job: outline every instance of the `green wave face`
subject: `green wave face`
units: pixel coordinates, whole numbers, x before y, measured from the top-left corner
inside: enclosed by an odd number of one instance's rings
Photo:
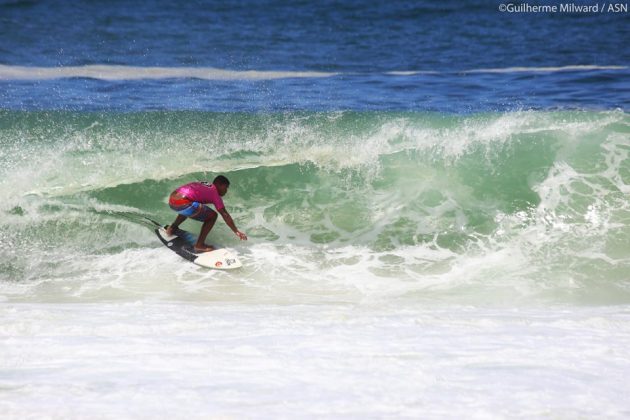
[[[341,300],[390,299],[394,302],[488,302],[507,305],[516,302],[581,302],[589,304],[630,302],[630,118],[624,112],[522,112],[460,116],[435,114],[346,112],[269,114],[158,112],[123,114],[1,111],[0,116],[0,238],[4,247],[0,260],[0,293],[13,300],[81,300],[132,299],[149,294],[159,299],[320,301]],[[211,273],[181,261],[162,247],[141,219],[144,215],[168,224],[174,215],[165,203],[169,193],[179,185],[195,180],[210,180],[221,172],[233,182],[225,201],[238,226],[250,235],[248,243],[238,243],[223,223],[214,230],[209,241],[234,247],[242,254],[246,268],[237,273]],[[183,226],[196,231],[200,224],[188,221]]]

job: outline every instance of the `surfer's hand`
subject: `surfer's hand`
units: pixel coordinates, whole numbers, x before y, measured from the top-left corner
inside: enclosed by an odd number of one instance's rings
[[[247,237],[245,233],[244,235],[244,233],[237,230],[235,233],[241,240],[247,240]]]

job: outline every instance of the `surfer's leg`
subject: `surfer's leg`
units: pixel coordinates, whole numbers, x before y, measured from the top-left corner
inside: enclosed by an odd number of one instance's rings
[[[205,244],[205,240],[207,236],[213,227],[217,219],[217,213],[208,208],[209,213],[206,219],[203,223],[197,242],[194,247],[196,251],[202,251],[206,252],[214,250],[212,247]]]
[[[176,228],[177,229],[179,225],[189,217],[193,216],[197,212],[199,208],[199,203],[193,202],[189,200],[184,197],[178,195],[177,192],[173,192],[169,198],[169,204],[170,208],[178,214],[174,222],[166,228],[167,235],[171,236]]]
[[[166,228],[166,232],[170,237],[173,233],[175,229],[177,229],[180,224],[187,219],[187,217],[180,214],[178,214],[178,215],[173,223]]]

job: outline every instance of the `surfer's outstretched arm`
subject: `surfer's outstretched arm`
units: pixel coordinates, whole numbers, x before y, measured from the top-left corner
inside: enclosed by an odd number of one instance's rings
[[[225,208],[223,208],[217,211],[221,214],[221,215],[228,226],[241,240],[247,240],[247,237],[243,232],[239,231],[234,222],[232,218]]]

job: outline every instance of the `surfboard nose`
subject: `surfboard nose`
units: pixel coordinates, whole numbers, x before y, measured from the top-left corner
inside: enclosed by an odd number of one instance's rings
[[[242,264],[235,253],[231,250],[224,248],[212,251],[199,254],[199,255],[193,262],[198,265],[210,268],[221,269],[233,269],[242,267]]]

